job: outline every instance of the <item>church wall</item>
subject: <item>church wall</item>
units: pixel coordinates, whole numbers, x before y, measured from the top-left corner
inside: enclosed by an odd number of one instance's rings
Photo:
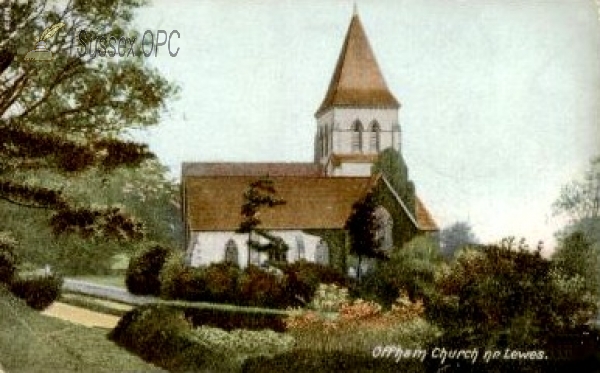
[[[372,163],[341,163],[338,167],[332,168],[330,175],[335,176],[371,176],[371,171]]]
[[[190,235],[190,243],[187,250],[189,265],[196,267],[202,265],[208,265],[215,262],[222,262],[225,258],[225,249],[229,240],[233,240],[237,246],[238,252],[238,264],[242,267],[246,267],[248,262],[248,252],[247,245],[248,235],[237,233],[230,231],[193,231]],[[287,258],[288,262],[293,262],[299,259],[299,253],[297,237],[302,237],[304,244],[304,258],[308,261],[315,261],[316,250],[321,238],[317,236],[308,234],[300,230],[283,230],[279,231],[270,231],[275,235],[282,238],[289,247],[287,254]],[[267,253],[259,253],[261,263],[267,260]]]

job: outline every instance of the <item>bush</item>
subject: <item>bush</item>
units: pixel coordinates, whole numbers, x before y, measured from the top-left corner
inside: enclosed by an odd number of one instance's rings
[[[250,356],[265,355],[272,355],[289,351],[294,347],[294,338],[289,335],[268,330],[255,331],[243,330],[239,330],[225,331],[219,328],[203,326],[193,330],[193,334],[196,341],[200,344],[212,350],[220,351],[232,357],[235,356],[238,363]]]
[[[54,275],[50,275],[48,276],[43,276],[28,278],[14,280],[11,285],[11,291],[18,297],[24,300],[31,308],[38,310],[44,310],[60,297],[63,279]]]
[[[304,306],[311,302],[312,298],[320,284],[335,284],[341,286],[348,286],[348,280],[346,276],[332,267],[306,261],[307,260],[300,260],[280,267],[286,277],[285,292],[287,295],[287,306]]]
[[[172,249],[159,245],[154,245],[143,250],[137,255],[133,256],[130,261],[126,274],[125,283],[130,293],[140,295],[160,295],[160,290],[161,286],[159,276],[161,270],[167,258],[172,251]]]
[[[184,310],[185,316],[194,326],[208,326],[217,327],[229,331],[237,329],[258,330],[269,329],[278,332],[282,332],[286,330],[285,323],[286,314],[270,313],[266,313],[258,311],[241,310],[209,309],[202,309],[189,307]]]
[[[15,254],[14,249],[16,245],[16,241],[12,237],[6,233],[0,231],[0,283],[11,284],[15,275],[16,270],[18,262]]]
[[[284,288],[285,284],[282,277],[265,271],[255,266],[249,266],[241,276],[239,280],[238,295],[238,299],[243,305],[259,307],[280,308],[285,308],[287,304],[284,297],[285,293]]]
[[[147,305],[133,309],[123,316],[115,328],[109,333],[109,338],[119,345],[136,354],[150,362],[173,372],[201,371],[207,369],[221,372],[227,363],[227,357],[219,352],[212,350],[196,341],[191,329],[191,325],[186,320],[183,312],[172,308],[158,305]]]
[[[220,303],[234,303],[238,297],[237,284],[238,286],[238,280],[241,274],[240,268],[237,265],[228,263],[214,263],[209,265],[204,272],[208,301]]]

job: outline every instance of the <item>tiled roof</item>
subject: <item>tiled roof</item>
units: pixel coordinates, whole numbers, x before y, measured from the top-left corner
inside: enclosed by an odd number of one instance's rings
[[[416,201],[416,216],[420,229],[424,231],[440,231],[438,226],[423,202],[417,196]]]
[[[400,104],[388,88],[381,72],[358,15],[354,14],[352,18],[326,96],[316,114],[317,116],[333,106],[398,108]]]
[[[315,177],[275,176],[272,179],[279,197],[285,200],[286,204],[270,208],[265,208],[259,213],[263,228],[270,229],[342,229],[351,211],[352,204],[360,198],[368,190],[372,183],[372,179],[367,177]],[[256,176],[213,176],[201,177],[187,176],[185,180],[186,209],[189,229],[204,231],[225,231],[238,229],[242,218],[240,212],[243,201],[243,193],[248,189],[250,182],[257,180]]]
[[[271,176],[279,196],[285,200],[286,204],[261,211],[262,226],[267,229],[342,229],[351,211],[352,204],[364,195],[380,178],[358,177],[281,176]],[[257,175],[231,176],[220,175],[210,176],[188,176],[184,177],[185,197],[184,205],[190,230],[211,231],[228,231],[237,229],[242,219],[240,212],[244,193],[251,182],[257,180]],[[421,200],[417,197],[416,214],[416,221],[420,229],[426,231],[437,231],[438,227]]]
[[[272,176],[323,176],[323,170],[319,164],[311,163],[239,163],[212,163],[195,162],[191,163],[183,163],[182,168],[182,176],[258,176],[263,176],[267,175]]]

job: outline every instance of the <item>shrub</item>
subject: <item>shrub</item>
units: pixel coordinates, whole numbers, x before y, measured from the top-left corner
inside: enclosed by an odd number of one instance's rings
[[[284,295],[285,294],[284,287],[285,284],[283,278],[254,266],[249,266],[240,277],[238,290],[239,296],[238,300],[244,305],[260,307],[281,308],[285,308],[287,305]]]
[[[186,319],[182,311],[159,305],[145,305],[132,310],[123,316],[115,328],[109,333],[109,338],[119,345],[147,360],[159,366],[174,372],[201,371],[205,369],[212,369],[222,372],[223,364],[227,364],[226,356],[217,351],[212,350],[201,344],[197,343],[192,333],[191,326]]]
[[[159,274],[167,258],[172,251],[172,249],[159,245],[152,245],[131,258],[126,274],[125,283],[130,293],[140,295],[160,295],[160,285]]]
[[[13,280],[18,262],[17,263],[17,258],[14,252],[14,249],[16,245],[16,241],[8,234],[0,231],[0,283],[10,284]]]
[[[238,296],[237,285],[241,272],[237,265],[228,263],[213,263],[207,267],[204,273],[207,293],[208,293],[208,301],[223,303],[234,303]]]
[[[63,279],[54,275],[50,275],[48,276],[43,276],[13,280],[11,287],[11,291],[18,297],[24,300],[31,308],[38,310],[44,310],[60,297]]]
[[[281,269],[286,276],[285,291],[287,295],[287,305],[292,307],[299,306],[304,306],[310,303],[315,292],[320,284],[335,284],[341,286],[348,286],[348,280],[346,276],[332,267],[306,261],[307,260],[301,260],[293,263],[282,265]]]
[[[240,362],[249,356],[266,355],[272,355],[289,351],[294,347],[294,337],[283,333],[279,333],[269,330],[253,331],[237,329],[238,330],[226,331],[218,328],[203,326],[193,330],[194,340],[201,345],[213,350],[221,351],[229,356],[237,356],[237,361]]]
[[[214,309],[202,309],[189,307],[184,310],[186,318],[195,326],[208,326],[217,327],[228,331],[237,329],[258,330],[269,329],[278,332],[282,332],[286,330],[285,323],[286,314],[259,312],[261,311]]]
[[[392,344],[413,347],[418,347],[437,337],[439,331],[423,319],[424,307],[421,301],[411,302],[406,295],[402,294],[393,305],[391,310],[384,312],[379,304],[359,299],[341,305],[337,316],[330,314],[313,311],[299,311],[291,314],[285,321],[288,332],[295,337],[299,348],[327,351],[337,350],[346,352],[353,351],[358,353],[368,351],[377,345]]]

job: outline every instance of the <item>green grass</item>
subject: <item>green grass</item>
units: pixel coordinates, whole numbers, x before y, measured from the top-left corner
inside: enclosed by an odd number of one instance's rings
[[[125,283],[125,275],[107,275],[103,276],[99,275],[80,275],[72,277],[74,279],[91,282],[96,284],[103,285],[119,287],[124,289],[126,288]]]
[[[22,301],[14,297],[8,290],[0,286],[0,363],[7,372],[14,373],[61,372],[67,373],[78,372],[102,373],[107,372],[165,372],[160,369],[145,362],[109,341],[106,337],[106,330],[81,326],[58,319],[42,315],[26,306]]]
[[[63,293],[60,299],[61,302],[93,311],[116,316],[120,317],[133,308],[132,306],[121,303],[79,294],[71,293]]]

